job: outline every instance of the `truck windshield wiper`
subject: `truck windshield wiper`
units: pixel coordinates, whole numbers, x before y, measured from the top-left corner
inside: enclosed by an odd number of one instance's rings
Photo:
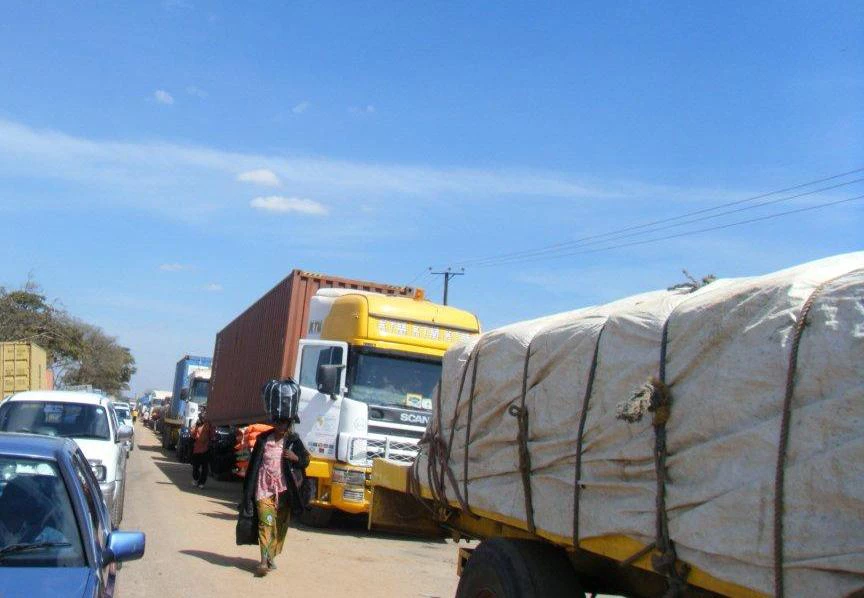
[[[8,545],[0,549],[0,559],[8,555],[23,552],[54,547],[68,547],[72,544],[68,542],[36,542],[34,543],[21,543]]]

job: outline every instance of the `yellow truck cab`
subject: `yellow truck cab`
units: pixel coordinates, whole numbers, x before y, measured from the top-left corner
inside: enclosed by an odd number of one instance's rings
[[[321,289],[310,300],[306,338],[300,341],[295,376],[301,387],[300,423],[295,427],[313,457],[306,472],[313,482],[313,508],[308,523],[325,525],[334,509],[350,513],[368,513],[372,499],[370,478],[372,459],[380,457],[411,463],[416,455],[416,445],[424,431],[432,408],[433,390],[440,376],[442,355],[452,343],[480,332],[478,318],[469,312],[423,300],[422,296],[407,298],[345,289]]]

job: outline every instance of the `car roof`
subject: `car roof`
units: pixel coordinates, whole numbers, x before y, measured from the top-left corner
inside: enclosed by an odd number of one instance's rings
[[[93,393],[74,391],[46,390],[48,391],[28,391],[17,393],[8,397],[7,401],[19,401],[62,402],[99,405],[106,405],[109,401],[106,397]]]
[[[72,439],[41,435],[7,432],[0,432],[0,455],[12,455],[26,457],[59,460],[61,455],[75,452],[77,445]]]

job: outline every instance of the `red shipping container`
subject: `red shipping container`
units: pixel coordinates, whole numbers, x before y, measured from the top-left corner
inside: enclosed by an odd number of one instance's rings
[[[310,298],[321,288],[346,288],[409,297],[414,295],[415,288],[342,278],[306,272],[297,269],[242,313],[217,334],[214,348],[212,372],[208,401],[208,415],[216,425],[248,424],[267,420],[260,397],[261,388],[270,379],[282,379],[293,375],[298,343],[306,334]]]

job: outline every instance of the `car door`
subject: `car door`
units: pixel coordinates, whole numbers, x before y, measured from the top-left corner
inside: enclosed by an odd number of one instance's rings
[[[111,528],[110,515],[102,499],[99,485],[86,459],[79,449],[73,457],[73,469],[81,484],[85,499],[89,520],[90,536],[87,540],[91,545],[95,560],[94,566],[99,580],[99,596],[113,597],[116,580],[116,568],[115,564],[102,565],[102,556],[105,550]]]

